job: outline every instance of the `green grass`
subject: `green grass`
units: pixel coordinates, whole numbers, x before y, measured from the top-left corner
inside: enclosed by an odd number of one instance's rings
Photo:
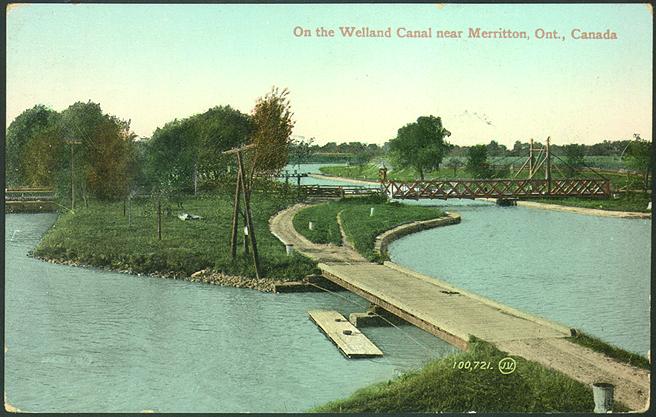
[[[570,378],[563,374],[515,356],[516,369],[513,373],[505,375],[498,371],[497,364],[507,355],[488,343],[478,340],[472,340],[469,351],[452,355],[430,362],[420,370],[404,374],[395,379],[360,389],[346,399],[334,401],[310,410],[314,412],[375,412],[396,413],[419,412],[465,412],[469,411],[484,412],[592,412],[594,405],[591,388]],[[491,369],[466,370],[454,368],[454,364],[460,361],[472,363],[476,361],[490,363]],[[626,408],[616,402],[614,411],[626,411]]]
[[[637,354],[630,352],[609,344],[599,339],[577,331],[577,335],[568,338],[573,342],[604,354],[621,362],[626,363],[639,368],[650,370],[651,366],[647,358]]]
[[[591,199],[577,198],[555,199],[532,199],[527,201],[533,201],[541,203],[563,205],[575,207],[589,208],[616,211],[645,212],[651,212],[647,208],[650,198],[650,194],[634,193],[621,194],[618,199]]]
[[[388,203],[377,197],[368,197],[364,198],[348,198],[338,201],[321,204],[301,210],[293,219],[293,223],[296,230],[314,243],[331,243],[341,245],[341,236],[337,219],[337,214],[341,212],[341,217],[345,233],[349,241],[352,242],[358,252],[370,260],[378,260],[378,256],[374,252],[375,237],[387,230],[404,223],[419,220],[425,220],[440,217],[444,215],[442,211],[434,207],[411,206],[394,203]],[[309,230],[308,225],[309,221],[314,222],[314,230]],[[374,210],[374,216],[369,216],[372,206]]]
[[[132,204],[132,224],[128,227],[128,217],[123,215],[123,204],[92,201],[88,208],[78,208],[75,213],[63,213],[34,250],[36,256],[65,261],[74,261],[93,266],[125,270],[141,273],[172,273],[182,276],[210,267],[228,274],[254,277],[255,273],[251,256],[244,256],[242,246],[243,233],[239,237],[238,257],[234,262],[229,255],[232,206],[232,195],[221,194],[179,197],[184,208],[178,208],[176,203],[171,203],[172,211],[171,215],[162,214],[162,241],[157,240],[156,227],[156,209],[153,200],[134,200]],[[299,254],[287,258],[284,246],[269,231],[268,220],[276,212],[293,202],[280,196],[267,196],[262,193],[254,193],[252,205],[257,242],[263,276],[282,279],[297,279],[314,271],[315,263]],[[203,220],[181,221],[176,215],[182,211],[202,216]],[[239,231],[243,230],[242,219]]]
[[[359,204],[346,207],[340,216],[347,239],[352,243],[357,251],[368,259],[373,261],[380,260],[378,254],[374,253],[375,238],[382,233],[387,230],[408,222],[432,219],[444,216],[444,212],[438,208],[421,206],[410,206],[392,202],[377,205],[367,204]],[[370,217],[370,207],[374,207],[374,215]]]

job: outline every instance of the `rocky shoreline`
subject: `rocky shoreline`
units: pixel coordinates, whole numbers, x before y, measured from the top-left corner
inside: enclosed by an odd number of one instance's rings
[[[208,269],[200,270],[189,276],[168,272],[158,272],[146,274],[140,273],[135,273],[130,270],[123,270],[108,268],[101,268],[89,265],[86,265],[74,260],[65,260],[53,258],[35,257],[35,258],[49,263],[94,269],[104,271],[120,273],[133,275],[181,280],[224,286],[239,288],[247,288],[257,290],[263,292],[274,292],[276,287],[282,284],[288,283],[294,281],[276,279],[243,277],[239,276],[228,275],[221,272]]]

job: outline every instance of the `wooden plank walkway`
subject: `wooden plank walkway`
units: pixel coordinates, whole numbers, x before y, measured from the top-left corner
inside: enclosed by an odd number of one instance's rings
[[[333,342],[346,357],[351,358],[366,358],[383,356],[383,352],[375,345],[343,316],[336,311],[320,310],[312,310],[308,312],[309,316]]]
[[[548,323],[543,319],[541,324],[534,320],[529,320],[530,316],[521,317],[514,315],[512,310],[479,296],[476,300],[467,293],[450,286],[440,285],[437,280],[428,277],[421,279],[415,274],[410,274],[388,266],[369,263],[361,263],[349,265],[337,263],[320,263],[319,267],[325,277],[409,322],[461,348],[466,350],[471,335],[493,343],[499,341],[544,338],[570,337],[570,331],[566,327]]]

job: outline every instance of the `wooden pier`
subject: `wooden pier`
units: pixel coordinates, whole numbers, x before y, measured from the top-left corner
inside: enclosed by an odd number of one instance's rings
[[[349,358],[366,358],[383,356],[383,352],[377,347],[342,315],[335,311],[319,310],[312,310],[308,312],[309,316],[320,328],[336,345],[343,354]]]
[[[493,343],[500,341],[526,339],[567,337],[571,335],[569,328],[518,311],[485,298],[454,287],[442,281],[407,270],[392,263],[381,265],[370,263],[345,264],[341,263],[320,263],[319,267],[325,277],[343,287],[422,329],[427,331],[466,351],[471,335]]]

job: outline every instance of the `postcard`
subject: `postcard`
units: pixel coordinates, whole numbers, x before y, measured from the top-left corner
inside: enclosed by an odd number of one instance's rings
[[[644,412],[650,407],[653,54],[653,10],[651,4],[364,4],[107,4],[83,3],[11,3],[6,7],[5,244],[4,405],[8,412],[69,413],[354,413]]]

